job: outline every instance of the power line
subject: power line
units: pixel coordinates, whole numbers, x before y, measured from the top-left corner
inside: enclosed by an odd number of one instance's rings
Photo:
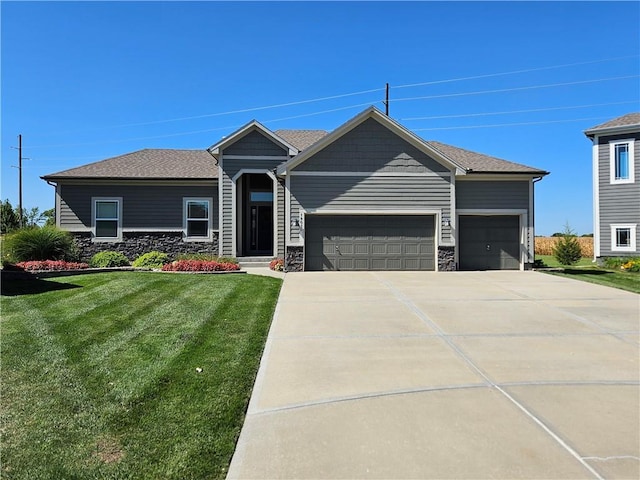
[[[497,93],[502,93],[506,92],[528,90],[580,84],[594,83],[608,81],[635,78],[640,77],[640,75],[629,75],[631,76],[611,77],[607,78],[570,82],[551,84],[509,88],[505,89],[500,89],[480,91],[437,95],[414,97],[410,97],[390,100],[391,102],[408,101],[453,97]]]
[[[589,117],[587,118],[570,119],[560,120],[543,121],[533,122],[503,123],[503,124],[475,125],[468,126],[446,127],[423,128],[411,129],[413,132],[420,131],[445,130],[468,129],[487,128],[515,126],[534,125],[565,123],[582,121],[593,120],[600,120],[609,118],[611,117]]]
[[[501,76],[538,71],[571,67],[582,65],[592,64],[640,57],[640,55],[633,55],[629,56],[617,57],[612,58],[565,64],[542,67],[512,71],[463,77],[426,82],[394,86],[390,87],[396,89],[403,88],[409,88],[421,86],[469,80]]]
[[[223,112],[210,113],[198,115],[124,124],[102,126],[98,129],[112,128],[116,128],[151,125],[220,116],[293,106],[318,102],[383,91],[387,88],[386,87],[365,90],[303,100],[242,109]],[[446,83],[508,75],[563,68],[591,64],[622,60],[640,57],[640,55],[626,56],[556,65],[511,71],[456,78],[394,86],[388,87],[393,89],[406,88]],[[96,129],[87,129],[83,130],[70,132],[60,132],[56,134],[73,133],[84,131],[90,131]]]
[[[415,117],[411,117],[399,119],[401,121],[430,120],[436,119],[459,118],[463,118],[484,116],[501,115],[519,113],[526,113],[552,111],[574,109],[594,107],[629,104],[638,104],[640,101],[625,101],[621,102],[614,102],[597,104],[555,107],[533,109],[494,112],[475,113],[467,114],[445,115],[437,116]]]

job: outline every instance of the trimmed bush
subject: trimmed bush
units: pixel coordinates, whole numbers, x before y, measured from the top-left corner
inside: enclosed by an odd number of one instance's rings
[[[76,260],[77,252],[73,239],[69,233],[54,227],[44,227],[42,228],[29,228],[20,230],[7,236],[3,244],[3,260],[9,260],[15,262],[20,262],[38,260]]]
[[[133,262],[132,266],[139,268],[147,268],[160,269],[165,264],[169,262],[169,258],[167,254],[157,251],[151,251],[140,256]]]
[[[97,253],[91,258],[90,262],[90,266],[96,268],[104,268],[125,266],[129,266],[130,263],[126,256],[120,252],[114,251],[103,251],[98,253]]]
[[[237,264],[238,262],[236,258],[232,257],[219,257],[215,254],[201,253],[186,253],[182,254],[179,254],[176,259],[179,261],[182,260],[186,260],[211,261],[221,263],[230,263]]]
[[[567,224],[562,237],[558,240],[553,249],[553,254],[556,260],[562,265],[570,266],[578,262],[582,257],[581,248],[576,236]]]
[[[56,271],[77,270],[89,268],[89,265],[85,263],[69,262],[62,260],[45,260],[43,261],[34,261],[20,262],[14,265],[17,268],[26,271]]]
[[[205,261],[197,260],[177,260],[162,267],[163,271],[201,272],[224,271],[235,271],[240,269],[239,265],[237,264],[226,262]]]

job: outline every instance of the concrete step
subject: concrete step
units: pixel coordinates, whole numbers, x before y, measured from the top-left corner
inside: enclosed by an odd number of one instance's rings
[[[270,256],[266,257],[267,256],[255,256],[251,257],[238,257],[237,259],[239,264],[241,268],[264,267],[269,267],[269,264],[274,257]]]

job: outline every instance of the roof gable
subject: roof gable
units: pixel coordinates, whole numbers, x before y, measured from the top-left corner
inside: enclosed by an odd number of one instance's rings
[[[629,113],[588,129],[584,131],[586,136],[591,137],[597,134],[625,132],[640,131],[640,112],[636,112],[632,113]]]
[[[455,170],[456,174],[463,174],[464,170],[458,165],[445,157],[438,151],[432,148],[420,138],[384,114],[379,110],[372,106],[359,114],[316,142],[301,153],[295,157],[278,167],[278,174],[286,174],[292,169],[299,165],[367,120],[373,119],[409,143],[451,170]]]
[[[54,180],[79,178],[108,179],[112,178],[123,179],[214,179],[218,177],[218,170],[215,159],[205,150],[146,149],[110,158],[78,167],[43,176],[44,180]]]
[[[281,147],[290,155],[297,155],[299,150],[290,143],[262,125],[257,120],[253,120],[228,136],[224,137],[219,141],[207,149],[211,154],[217,158],[221,151],[253,132],[257,131]]]

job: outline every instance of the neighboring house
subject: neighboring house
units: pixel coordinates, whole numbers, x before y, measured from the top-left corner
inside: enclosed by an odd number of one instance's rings
[[[143,150],[42,177],[56,187],[56,225],[75,234],[86,257],[100,249],[118,249],[133,258],[146,251],[159,250],[174,255],[180,252],[207,252],[236,257],[284,257],[288,270],[385,270],[528,269],[534,262],[534,183],[549,172],[435,142],[426,142],[372,106],[330,133],[315,130],[270,130],[254,120],[205,150]]]
[[[589,129],[583,133],[594,142],[592,155],[593,169],[594,229],[594,260],[604,257],[640,256],[639,228],[640,215],[640,113],[630,113]]]

